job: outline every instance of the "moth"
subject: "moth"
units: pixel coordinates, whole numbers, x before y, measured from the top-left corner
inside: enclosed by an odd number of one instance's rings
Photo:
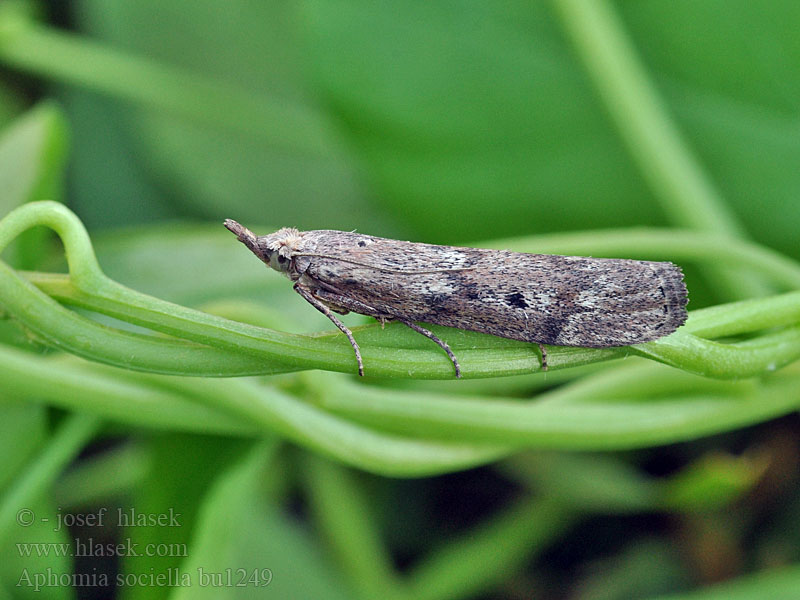
[[[360,313],[376,318],[382,323],[395,320],[422,334],[440,346],[452,361],[456,377],[461,377],[461,365],[447,343],[417,322],[449,326],[538,344],[541,354],[542,371],[547,369],[547,355],[543,344],[600,348],[623,346],[651,341],[672,333],[686,321],[687,291],[680,268],[669,262],[662,262],[521,253],[510,251],[436,245],[394,240],[356,233],[331,230],[300,231],[287,227],[260,237],[230,218],[223,223],[259,259],[294,282],[294,291],[331,320],[347,337],[355,352],[359,376],[365,374],[360,349],[351,332],[334,314]]]

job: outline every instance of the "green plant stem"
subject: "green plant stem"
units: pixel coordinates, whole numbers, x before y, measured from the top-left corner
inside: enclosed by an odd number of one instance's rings
[[[463,444],[458,442],[432,441],[412,436],[400,436],[384,433],[359,425],[310,405],[276,389],[247,379],[213,380],[174,378],[160,378],[161,384],[169,389],[173,386],[197,400],[236,416],[246,422],[279,435],[324,455],[367,471],[398,477],[416,477],[442,473],[488,463],[508,454],[510,449],[504,444]]]
[[[678,333],[647,344],[642,344],[630,347],[635,353],[703,376],[736,379],[746,378],[773,371],[800,358],[800,325],[779,332],[766,334],[758,338],[735,344],[727,344],[706,340],[684,333]],[[714,361],[704,360],[709,355],[714,355]]]
[[[756,387],[749,381],[738,384],[711,381],[675,371],[656,376],[661,366],[649,365],[648,369],[636,367],[588,377],[565,388],[539,394],[536,402],[520,400],[453,397],[418,390],[408,391],[362,386],[356,391],[347,381],[328,379],[317,389],[316,402],[325,409],[380,429],[406,435],[428,436],[434,439],[455,439],[486,443],[502,443],[514,446],[577,450],[616,450],[684,441],[786,414],[800,408],[800,388],[795,375],[772,378]]]
[[[16,516],[19,511],[32,503],[47,487],[99,430],[101,423],[96,417],[84,415],[70,415],[65,419],[56,432],[47,442],[41,452],[11,484],[0,499],[0,541],[4,541],[15,526],[19,526],[16,521]]]
[[[665,212],[675,224],[736,237],[746,237],[745,230],[723,200],[682,137],[627,37],[616,13],[606,0],[552,0],[555,11],[580,58],[583,62],[623,140]],[[724,292],[740,297],[758,295],[765,290],[764,284],[753,276],[745,278],[730,269],[707,269]]]
[[[98,454],[84,458],[72,467],[58,479],[53,490],[53,496],[57,502],[65,511],[72,512],[78,511],[87,506],[101,506],[111,498],[128,496],[139,486],[152,466],[152,456],[146,449],[146,445],[133,440],[113,447]]]
[[[745,377],[755,375],[772,365],[783,365],[796,359],[800,350],[796,331],[789,330],[768,336],[760,347],[718,343],[695,336],[721,337],[800,323],[800,291],[767,298],[743,301],[692,312],[689,320],[680,332],[653,342],[625,348],[598,350],[555,348],[550,352],[550,368],[555,369],[573,367],[599,360],[637,353],[689,371],[714,377]],[[104,298],[77,293],[66,277],[44,277],[33,275],[33,279],[39,287],[63,302],[96,311],[169,333],[187,336],[194,330],[194,339],[218,344],[222,338],[214,339],[195,322],[187,321],[178,330],[174,326],[164,327],[171,317],[170,313],[143,310],[123,302],[107,303]],[[500,340],[497,345],[481,343],[486,336],[466,334],[464,343],[451,341],[469,377],[523,373],[538,369],[538,359],[526,344]],[[421,363],[420,354],[430,358],[414,370],[417,377],[449,376],[449,368],[444,358],[432,349],[413,350],[391,349],[393,339],[385,335],[371,335],[365,353],[375,374],[402,374],[410,364]],[[194,346],[187,347],[177,346],[173,357],[185,374],[191,364],[203,374],[230,374],[275,373],[291,369],[273,363],[282,358],[279,352],[263,356],[271,363],[261,363],[233,354],[230,362],[207,348],[209,364],[220,365],[213,369],[206,364],[199,364],[204,355]],[[340,339],[334,332],[315,338],[306,338],[310,347],[328,341],[318,352],[325,352]],[[348,345],[341,343],[337,348],[342,365],[338,369],[347,370],[352,357]],[[361,344],[369,332],[377,333],[379,327],[375,325],[355,329]],[[268,351],[268,343],[280,335],[275,332],[272,340],[262,339],[260,347]],[[169,359],[159,365],[160,372],[168,372]],[[87,327],[102,328],[83,318]],[[302,341],[303,336],[286,336]],[[135,335],[121,334],[139,341]]]
[[[225,130],[260,138],[280,148],[313,156],[330,157],[335,138],[324,118],[309,107],[247,92],[220,81],[212,80],[144,58],[131,55],[84,38],[35,23],[9,7],[0,11],[0,60],[8,66],[57,81],[77,85],[131,102],[162,110]]]
[[[70,276],[27,274],[40,289],[0,262],[0,303],[9,314],[50,344],[92,360],[133,369],[172,374],[211,376],[277,373],[310,368],[355,372],[355,359],[347,340],[335,331],[313,335],[294,335],[236,322],[174,304],[131,290],[106,277],[99,268],[88,236],[79,219],[64,206],[50,202],[35,202],[19,207],[0,221],[0,250],[18,234],[35,225],[48,225],[62,237],[70,270]],[[711,317],[694,310],[685,326],[672,335],[650,343],[629,347],[597,349],[555,347],[548,351],[550,368],[555,370],[638,354],[696,373],[717,377],[749,377],[771,370],[797,359],[800,343],[795,326],[800,325],[800,293],[792,293],[716,307]],[[370,375],[419,378],[453,378],[452,365],[439,348],[395,323],[382,330],[377,325],[354,328]],[[540,368],[539,355],[531,344],[442,327],[432,327],[457,352],[465,378],[531,373]],[[751,266],[785,285],[794,283],[800,271],[795,263],[767,251],[749,253]],[[46,290],[61,302],[92,310],[166,334],[171,338],[132,333],[101,325],[62,306],[40,290]],[[725,344],[697,337],[691,333],[712,334],[716,337],[755,332],[772,327],[785,327],[780,331],[763,335],[760,342]],[[737,242],[726,245],[693,248],[694,256],[716,261],[726,254],[733,261],[744,257]]]
[[[545,500],[525,500],[508,509],[458,540],[453,541],[424,559],[421,565],[412,570],[408,578],[408,598],[418,600],[442,600],[453,598],[471,597],[492,589],[512,571],[519,569],[524,562],[539,553],[573,523],[575,514],[551,501]]]
[[[238,375],[287,371],[286,362],[312,361],[323,367],[339,358],[340,368],[345,351],[334,348],[318,356],[303,347],[302,336],[294,336],[234,322],[167,302],[136,292],[109,279],[100,270],[88,234],[79,219],[64,206],[53,202],[44,201],[22,205],[0,221],[0,251],[18,234],[35,225],[45,225],[56,231],[63,241],[70,271],[70,282],[76,296],[93,296],[101,300],[105,313],[201,344],[216,343],[225,353],[175,340],[160,340],[98,325],[71,311],[67,311],[23,280],[10,268],[0,262],[0,282],[4,291],[0,303],[27,327],[51,343],[81,356],[120,366],[156,372],[198,375],[211,375],[215,369],[206,361],[213,360],[220,375]],[[250,359],[242,351],[252,352]]]
[[[0,303],[8,313],[12,314],[31,331],[52,346],[92,360],[127,368],[162,373],[202,374],[209,375],[216,371],[218,375],[242,375],[289,370],[253,357],[224,351],[181,340],[158,338],[104,326],[65,308],[21,278],[5,264],[0,263],[0,277],[3,293]]]
[[[388,600],[403,598],[401,591],[404,587],[402,579],[398,577],[370,510],[370,504],[354,475],[338,465],[311,455],[305,455],[303,461],[303,471],[306,481],[306,492],[315,521],[324,533],[342,569],[347,575],[353,587],[360,591],[360,597],[367,599],[381,598]]]
[[[684,326],[684,332],[706,337],[729,336],[747,332],[800,323],[800,290],[768,298],[747,300],[705,308],[691,313],[691,317]]]
[[[3,395],[13,398],[24,398],[36,402],[44,402],[68,410],[90,413],[96,416],[123,422],[130,425],[209,434],[238,435],[254,435],[259,431],[254,425],[232,417],[224,412],[207,407],[174,392],[169,393],[146,381],[143,375],[137,374],[136,379],[126,376],[126,372],[88,363],[81,363],[70,357],[68,361],[49,358],[0,345],[0,379],[3,383]]]
[[[101,365],[81,364],[71,360],[54,360],[0,346],[0,378],[4,383],[4,392],[12,397],[44,402],[67,409],[84,411],[89,414],[129,425],[210,434],[253,436],[275,433],[350,465],[381,474],[408,477],[434,474],[486,463],[508,453],[503,445],[442,443],[380,433],[326,413],[272,387],[261,385],[251,380],[208,380],[117,371]]]

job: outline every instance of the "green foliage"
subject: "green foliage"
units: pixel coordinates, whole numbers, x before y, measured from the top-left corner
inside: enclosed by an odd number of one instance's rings
[[[796,419],[800,398],[800,256],[797,246],[799,170],[791,90],[797,78],[796,3],[776,2],[767,10],[738,1],[670,4],[564,0],[543,3],[304,1],[299,6],[246,2],[81,0],[66,17],[82,34],[54,29],[27,1],[0,4],[0,64],[52,84],[55,97],[21,114],[0,133],[0,446],[0,590],[27,597],[41,594],[18,584],[22,570],[67,573],[83,567],[69,556],[24,557],[18,543],[62,543],[102,534],[137,545],[166,544],[165,556],[120,556],[119,573],[135,578],[115,591],[127,598],[238,596],[408,598],[532,597],[629,598],[789,597],[800,585],[797,520]],[[234,217],[263,232],[282,225],[335,228],[535,252],[671,260],[686,268],[692,309],[686,326],[654,343],[611,349],[548,348],[549,372],[539,373],[539,354],[531,344],[436,327],[460,359],[465,380],[453,381],[452,364],[434,344],[403,327],[347,316],[362,349],[367,377],[360,381],[348,342],[222,230],[222,217]],[[99,509],[180,513],[180,526],[62,530],[18,521],[22,507],[48,519]],[[202,571],[272,578],[267,585],[197,587]],[[441,514],[432,505],[437,485],[456,487],[461,476],[470,482]],[[20,111],[18,83],[0,86],[0,116]],[[142,578],[173,571],[196,585],[171,588]],[[655,514],[669,516],[670,532],[646,525]],[[70,207],[61,204],[69,147]],[[742,576],[717,588],[698,588],[724,576]],[[60,584],[51,595],[73,597]],[[756,22],[765,30],[744,39]],[[595,523],[614,523],[604,536]]]

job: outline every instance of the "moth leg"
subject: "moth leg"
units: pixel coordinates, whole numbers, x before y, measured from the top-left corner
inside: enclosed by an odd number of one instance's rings
[[[547,359],[547,353],[544,346],[540,343],[538,343],[539,348],[541,352],[542,362],[542,371],[546,371],[548,370]]]
[[[378,319],[382,325],[388,320],[396,320],[402,323],[432,340],[444,350],[453,363],[457,379],[461,377],[461,372],[459,362],[446,342],[441,339],[430,331],[412,322],[397,316],[382,314],[376,309],[368,305],[357,300],[323,290],[319,290],[317,295],[321,298],[346,308],[357,313],[369,315]]]
[[[362,302],[346,296],[321,289],[315,291],[317,298],[324,300],[358,314],[363,314],[384,321],[392,318],[382,313],[373,307]]]
[[[432,332],[410,321],[408,321],[399,317],[394,317],[395,320],[399,321],[413,330],[418,332],[432,340],[444,350],[454,365],[456,378],[461,378],[461,371],[459,362],[447,343],[442,340]]]
[[[294,283],[293,289],[299,294],[308,302],[327,317],[346,335],[352,346],[358,363],[358,375],[363,377],[364,373],[363,362],[359,346],[355,340],[351,331],[331,312],[330,308],[315,297],[310,290],[302,286],[298,283]]]

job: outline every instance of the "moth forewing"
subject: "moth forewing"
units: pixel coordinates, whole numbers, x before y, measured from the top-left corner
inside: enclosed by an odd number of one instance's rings
[[[262,260],[295,281],[295,289],[348,336],[356,354],[360,375],[364,372],[359,350],[351,332],[331,313],[331,309],[369,315],[382,321],[397,320],[430,338],[446,351],[460,377],[460,365],[447,344],[416,321],[459,328],[540,344],[543,370],[547,368],[543,344],[604,348],[652,341],[675,331],[686,319],[687,294],[680,269],[673,263],[534,254],[414,243],[334,230],[305,231],[284,229],[267,236],[257,236],[234,221],[226,221],[225,225]],[[275,267],[281,256],[285,261]]]

